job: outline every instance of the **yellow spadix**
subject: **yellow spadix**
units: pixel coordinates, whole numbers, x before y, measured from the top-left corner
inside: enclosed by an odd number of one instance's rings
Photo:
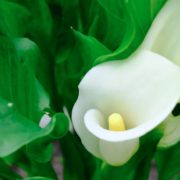
[[[121,115],[117,113],[114,113],[110,115],[108,119],[108,122],[109,130],[114,131],[122,131],[126,130],[124,121]]]

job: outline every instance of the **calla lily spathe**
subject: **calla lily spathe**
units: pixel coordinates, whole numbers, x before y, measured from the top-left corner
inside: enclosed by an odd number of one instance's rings
[[[141,47],[127,59],[123,61],[113,61],[100,64],[91,69],[84,77],[79,85],[79,96],[73,108],[72,117],[74,127],[83,144],[89,152],[113,165],[121,165],[128,161],[137,150],[139,146],[139,138],[157,126],[167,118],[180,98],[180,70],[179,66],[180,56],[180,36],[178,32],[180,32],[180,20],[177,18],[179,13],[180,1],[176,0],[172,0],[167,2],[155,20]],[[126,130],[121,132],[108,130],[107,118],[113,113],[118,113],[122,115],[126,125]],[[166,38],[167,42],[163,39]]]

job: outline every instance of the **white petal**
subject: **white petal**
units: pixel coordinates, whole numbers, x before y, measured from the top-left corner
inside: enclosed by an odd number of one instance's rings
[[[99,134],[92,134],[101,139],[115,142],[133,139],[143,135],[158,125],[167,117],[174,107],[180,96],[180,69],[168,60],[154,53],[145,51],[132,55],[128,60],[122,61],[111,61],[97,66],[88,72],[81,82],[79,88],[79,97],[73,109],[72,119],[75,129],[83,141],[85,141],[85,137],[81,136],[81,132],[85,129],[84,122],[84,117],[87,111],[91,109],[97,109],[106,116],[112,113],[116,112],[122,115],[129,130],[122,132],[112,132],[98,126],[97,126]]]
[[[80,99],[84,97],[81,97],[79,95],[79,101],[76,102],[73,108],[72,115],[72,120],[74,128],[81,139],[82,144],[84,145],[89,152],[93,154],[97,157],[101,157],[101,155],[99,151],[99,139],[91,133],[88,130],[85,126],[84,121],[84,115],[83,110],[84,112],[83,100]],[[85,96],[84,99],[86,98]]]
[[[162,139],[160,141],[158,146],[161,147],[168,147],[173,145],[179,142],[180,140],[180,116],[176,116],[176,117],[172,115],[170,116],[169,116],[167,120],[162,123],[164,124],[160,125],[163,127],[164,135]]]
[[[92,133],[96,136],[98,136],[100,130],[101,132],[101,129],[107,129],[107,125],[105,116],[99,111],[95,109],[90,109],[92,110],[87,111],[84,117],[84,120],[86,128]]]
[[[101,154],[99,148],[99,141],[100,141],[97,137],[92,134],[86,129],[83,129],[86,131],[83,131],[81,138],[82,143],[87,150],[95,156],[99,158],[101,158]]]
[[[168,0],[165,5],[155,19],[142,45],[142,49],[146,49],[157,53],[163,56],[172,61],[180,66],[180,15],[180,1],[178,0]]]
[[[113,165],[114,166],[119,166],[125,163],[135,154],[138,149],[139,145],[139,139],[133,139],[133,140],[121,142],[109,142],[101,140],[100,143],[100,148],[103,159],[109,164]]]
[[[90,152],[89,148],[92,149],[92,146],[96,146],[96,147],[100,148],[100,152],[101,156],[97,156],[103,158],[106,162],[114,166],[121,165],[128,161],[134,154],[138,149],[139,145],[139,139],[134,139],[129,141],[121,142],[110,142],[102,140],[96,144],[92,144],[95,142],[86,138],[85,142],[85,146]],[[86,112],[84,119],[87,130],[96,136],[99,136],[99,134],[103,128],[107,128],[107,126],[104,115],[99,111],[94,109],[92,109]],[[108,134],[111,131],[107,130],[106,130]]]

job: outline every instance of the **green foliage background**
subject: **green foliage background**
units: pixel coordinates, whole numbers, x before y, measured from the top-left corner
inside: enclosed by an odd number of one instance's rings
[[[152,158],[156,156],[159,173],[159,179],[169,179],[173,176],[179,177],[176,173],[180,171],[180,164],[176,157],[180,157],[180,152],[177,151],[179,144],[167,150],[157,150],[157,144],[161,136],[159,132],[153,131],[141,139],[141,146],[139,150],[135,155],[128,163],[121,167],[113,167],[108,165],[92,156],[85,150],[76,134],[69,131],[69,121],[67,116],[63,112],[64,107],[71,115],[71,111],[78,94],[78,84],[86,72],[95,65],[104,62],[114,60],[121,60],[129,56],[140,44],[143,40],[154,18],[162,7],[166,0],[0,0],[0,179],[7,180],[23,179],[26,180],[41,180],[58,179],[57,173],[53,167],[52,158],[55,141],[62,153],[62,160],[57,162],[63,166],[63,179],[68,180],[125,179],[148,179]],[[53,120],[46,128],[41,129],[38,124],[41,118],[44,113],[49,113]],[[21,169],[25,174],[26,178],[19,174],[17,169]],[[165,164],[170,159],[171,163]],[[171,156],[167,156],[170,152]]]

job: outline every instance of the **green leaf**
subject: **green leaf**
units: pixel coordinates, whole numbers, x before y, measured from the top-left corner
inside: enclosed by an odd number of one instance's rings
[[[71,26],[75,28],[78,28],[79,31],[82,27],[80,14],[81,12],[79,8],[79,0],[73,0],[69,1],[63,0],[57,0],[57,1],[61,8],[62,17],[61,18],[62,24],[64,27],[62,28],[70,28]],[[79,25],[79,29],[78,27]]]
[[[35,123],[17,112],[16,108],[7,101],[3,100],[5,99],[0,98],[0,142],[1,146],[0,151],[0,157],[3,157],[8,155],[14,152],[23,146],[36,139],[44,136],[50,133],[54,127],[54,123],[52,123],[48,126],[46,128],[42,129]],[[6,135],[6,136],[3,135],[7,134]]]
[[[26,152],[30,159],[31,159],[37,162],[38,163],[45,163],[50,161],[52,157],[53,151],[53,145],[49,137],[48,139],[48,136],[45,136],[45,137],[37,139],[34,141],[30,143],[26,146]],[[37,150],[38,148],[38,152]]]
[[[37,159],[34,159],[27,154],[26,149],[27,148],[22,148],[19,150],[15,152],[17,153],[14,153],[7,157],[3,158],[6,163],[14,167],[16,167],[19,169],[23,170],[25,175],[24,177],[28,176],[26,177],[40,176],[48,178],[57,179],[56,172],[55,172],[53,167],[51,161],[47,162],[42,162],[40,163],[35,160]],[[43,147],[42,147],[39,149],[38,150],[43,151]],[[40,148],[38,147],[40,146],[36,147],[36,152],[37,152],[37,148]]]
[[[31,14],[31,18],[29,22],[28,23],[28,31],[32,39],[33,40],[39,45],[44,48],[47,46],[51,39],[52,33],[52,18],[50,13],[49,8],[46,2],[46,0],[20,0],[21,3],[28,9]]]
[[[31,161],[31,169],[28,173],[28,175],[29,177],[38,176],[49,178],[51,179],[52,178],[54,180],[58,179],[58,178],[54,169],[51,162],[43,163],[38,163],[34,161]]]
[[[59,139],[66,135],[69,129],[69,121],[66,116],[62,113],[55,113],[53,117],[54,125],[54,127],[52,131],[48,136],[41,138],[38,139],[30,143],[26,146],[26,150],[28,155],[30,158],[31,159],[39,163],[44,163],[50,161],[52,157],[53,151],[53,146],[52,142],[55,140]],[[38,152],[37,150],[38,148]]]
[[[81,57],[84,62],[85,66],[84,71],[85,71],[89,70],[92,66],[97,57],[104,55],[105,54],[109,54],[111,51],[107,48],[101,43],[96,39],[94,37],[90,36],[83,35],[83,34],[77,31],[74,31],[75,36],[77,44],[76,50],[79,52]]]
[[[64,113],[55,113],[53,117],[53,118],[55,122],[55,126],[51,134],[51,137],[54,139],[59,139],[66,135],[68,133],[69,129],[69,122],[70,120],[66,117]]]
[[[36,77],[42,84],[47,91],[48,92],[52,94],[52,77],[48,75],[50,74],[49,62],[48,62],[46,57],[43,57],[43,56],[40,49],[35,42],[34,42],[27,38],[14,38],[13,41],[14,45],[16,50],[17,56],[20,62],[29,69],[31,69],[32,70]]]
[[[150,1],[151,5],[151,18],[154,19],[154,18],[157,14],[159,12],[159,8],[160,10],[161,8],[164,4],[164,3],[168,1],[167,0],[163,0],[155,1],[157,0],[152,0]]]
[[[113,50],[117,49],[121,43],[124,35],[125,35],[126,25],[124,18],[123,12],[124,10],[122,1],[117,1],[111,0],[113,1],[103,0],[98,0],[99,5],[100,5],[98,14],[96,17],[97,20],[96,25],[96,30],[95,37],[96,35],[98,39],[110,49]],[[101,30],[101,31],[98,30],[102,29]]]
[[[19,60],[22,64],[27,66],[28,68],[33,70],[34,74],[37,74],[38,70],[38,66],[40,62],[41,57],[40,55],[40,51],[38,47],[34,42],[27,38],[14,38],[13,40],[17,55]]]
[[[37,80],[31,68],[23,64],[18,58],[13,44],[8,38],[4,37],[0,37],[1,44],[0,45],[0,99],[1,103],[0,114],[0,139],[1,145],[0,152],[0,156],[6,156],[26,144],[38,138],[46,135],[52,131],[53,127],[53,123],[45,129],[41,129],[38,125],[40,119],[43,113],[44,109],[49,107],[49,98],[43,88]],[[7,134],[6,138],[4,138],[4,134]]]
[[[0,0],[0,33],[5,34],[3,35],[14,36],[22,36],[26,33],[27,27],[27,23],[25,22],[28,22],[30,15],[28,11],[24,7],[19,4],[2,0],[1,2]]]
[[[121,12],[124,10],[120,8],[123,8],[122,3],[121,1],[104,1],[102,0],[96,1],[92,0],[94,1],[89,1],[83,2],[85,1],[80,1],[81,15],[81,19],[83,26],[83,31],[79,30],[77,31],[81,31],[83,33],[94,37],[103,44],[109,49],[111,50],[115,50],[120,44],[123,36],[125,32],[125,23]]]
[[[77,180],[83,180],[84,178],[84,171],[83,162],[80,153],[78,152],[77,145],[76,147],[74,140],[75,142],[75,137],[74,137],[69,133],[68,135],[63,138],[60,142],[62,150],[63,156],[64,175],[64,180],[70,180],[68,179]]]
[[[25,65],[19,60],[15,50],[15,48],[13,44],[9,39],[4,37],[0,37],[1,44],[0,45],[0,88],[1,86],[0,93],[0,97],[1,97],[14,104],[20,113],[30,119],[36,122],[39,122],[41,115],[42,117],[43,111],[44,109],[49,107],[49,98],[47,94],[44,90],[40,83],[37,80],[31,68]]]
[[[14,167],[13,166],[17,167],[21,169],[25,172],[29,172],[31,168],[31,164],[29,159],[25,151],[26,147],[25,149],[26,146],[24,147],[20,149],[19,149],[13,153],[10,154],[10,155],[3,157],[4,162],[10,166]]]
[[[96,39],[90,36],[83,35],[83,34],[77,31],[73,30],[74,36],[74,42],[68,44],[67,49],[59,52],[58,57],[57,55],[55,70],[56,74],[56,83],[58,91],[59,94],[66,106],[71,109],[72,106],[77,96],[78,91],[77,87],[79,83],[82,76],[92,67],[95,60],[97,58],[102,55],[106,54],[110,52],[107,48]]]
[[[13,171],[11,167],[9,166],[4,162],[2,162],[4,161],[0,159],[0,180],[1,178],[5,179],[12,180],[20,178],[20,176],[14,172]]]
[[[172,180],[179,180],[180,178],[180,174],[178,174],[173,177],[174,179]]]
[[[113,52],[110,54],[103,56],[98,59],[97,58],[96,64],[112,60],[117,60],[124,59],[129,56],[132,52],[134,52],[139,45],[140,45],[144,38],[156,14],[160,9],[163,5],[166,0],[162,0],[161,2],[153,3],[149,0],[144,0],[146,1],[141,2],[137,0],[121,1],[121,3],[118,1],[113,0],[110,3],[106,0],[99,0],[99,1],[103,6],[105,8],[107,12],[111,12],[114,16],[119,17],[119,12],[118,10],[122,9],[124,24],[125,22],[125,32],[123,37],[122,38],[121,43],[117,49]]]
[[[156,156],[156,162],[158,170],[158,175],[159,180],[166,180],[173,179],[175,176],[178,180],[177,175],[179,174],[180,170],[180,158],[179,160],[180,154],[180,143],[176,144],[176,145],[169,148],[162,148],[157,151]]]
[[[64,168],[63,175],[63,179],[66,180],[90,180],[92,177],[93,172],[95,169],[95,160],[84,148],[80,143],[77,138],[78,137],[74,136],[70,133],[68,133],[65,137],[60,140],[60,146],[62,150],[63,158],[63,164]]]

